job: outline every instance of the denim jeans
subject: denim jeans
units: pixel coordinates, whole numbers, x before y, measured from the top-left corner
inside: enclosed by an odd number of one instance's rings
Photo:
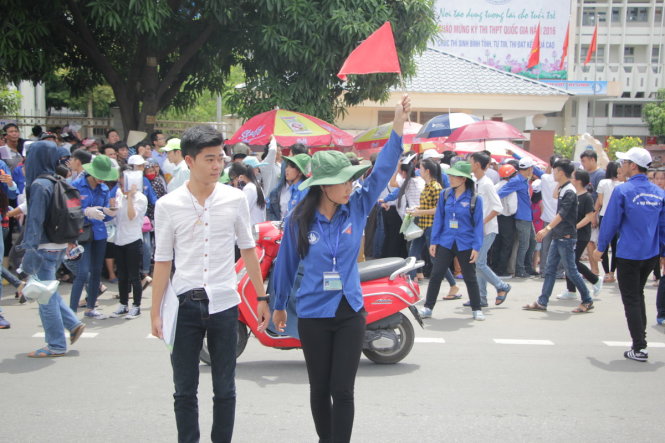
[[[75,314],[66,304],[58,292],[54,292],[47,304],[39,304],[39,313],[45,333],[45,340],[49,350],[58,353],[64,353],[67,348],[64,329],[71,331],[81,323]],[[64,255],[64,250],[48,250],[41,249],[37,251],[43,260],[36,277],[43,281],[51,280],[55,280],[56,276],[56,271],[62,262]]]
[[[545,271],[545,277],[541,294],[537,302],[543,306],[547,306],[549,298],[552,292],[556,278],[557,268],[561,260],[563,262],[566,275],[569,277],[580,293],[582,299],[582,303],[588,303],[593,302],[582,276],[577,269],[575,262],[575,247],[577,242],[576,238],[552,239],[547,260],[547,267]]]
[[[484,236],[483,241],[476,263],[476,272],[479,289],[481,304],[487,303],[487,284],[488,282],[498,290],[496,291],[505,291],[509,288],[508,284],[499,279],[495,273],[490,268],[487,263],[487,256],[497,234],[495,233],[489,233]]]
[[[533,252],[535,249],[535,234],[533,224],[531,221],[519,220],[515,219],[515,224],[518,241],[518,247],[516,259],[515,270],[516,275],[523,275],[529,272],[533,272],[532,265]],[[532,254],[528,254],[530,250]]]
[[[150,273],[152,253],[151,232],[143,232],[142,258],[141,273],[145,275],[149,275]]]
[[[414,257],[418,260],[422,259],[422,256],[424,247],[429,248],[431,233],[431,227],[429,227],[424,229],[424,232],[422,236],[411,241],[408,255]],[[410,278],[415,278],[418,270],[414,270],[408,273],[412,277]]]
[[[171,359],[175,389],[174,398],[174,408],[178,433],[178,442],[198,442],[200,438],[197,392],[199,379],[199,355],[204,337],[207,332],[207,342],[211,360],[211,371],[213,386],[213,421],[211,437],[212,442],[231,442],[234,424],[236,400],[235,381],[236,353],[238,318],[238,310],[237,306],[212,315],[208,314],[208,301],[193,301],[186,293],[179,296],[180,300],[176,329],[176,335]]]
[[[106,246],[106,239],[101,239],[83,243],[84,251],[78,261],[78,268],[73,283],[70,296],[70,308],[75,312],[77,311],[79,302],[83,288],[87,280],[87,295],[86,299],[87,303],[87,309],[94,309],[99,292],[102,267],[104,262]]]

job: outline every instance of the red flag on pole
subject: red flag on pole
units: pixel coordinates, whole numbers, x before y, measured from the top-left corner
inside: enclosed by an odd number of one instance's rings
[[[569,38],[570,24],[569,22],[563,45],[562,55],[560,63],[559,70],[561,70],[564,68],[565,60],[567,56],[568,49],[569,43]]]
[[[346,81],[346,74],[355,74],[384,73],[388,72],[401,73],[400,67],[391,26],[390,22],[385,22],[381,27],[372,34],[355,49],[350,54],[337,75],[341,80]]]
[[[597,33],[598,27],[596,24],[594,31],[591,42],[590,46],[589,46],[584,65],[586,65],[590,62],[593,55],[596,51],[597,47]]]
[[[527,69],[533,68],[535,66],[539,64],[540,46],[540,22],[537,27],[532,46],[529,59],[527,65]]]

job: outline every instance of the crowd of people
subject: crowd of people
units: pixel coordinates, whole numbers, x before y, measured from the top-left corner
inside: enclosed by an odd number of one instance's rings
[[[76,312],[83,307],[83,319],[103,320],[109,317],[139,318],[143,292],[152,284],[152,334],[164,337],[160,307],[169,289],[180,301],[172,360],[175,388],[175,412],[180,441],[199,441],[197,402],[198,350],[206,333],[211,357],[214,390],[213,441],[231,441],[235,403],[234,364],[238,296],[233,263],[241,257],[257,291],[260,331],[269,327],[271,305],[274,328],[283,332],[287,319],[285,308],[289,297],[297,297],[298,327],[310,379],[312,412],[320,441],[349,441],[353,423],[353,388],[364,335],[364,311],[357,271],[357,260],[414,256],[427,264],[410,276],[427,288],[420,316],[429,319],[438,300],[460,300],[463,296],[455,281],[464,280],[473,320],[485,320],[482,309],[489,306],[488,284],[495,289],[495,306],[506,303],[513,279],[544,278],[541,295],[524,310],[546,312],[556,279],[566,279],[567,289],[556,298],[580,300],[573,313],[590,313],[603,285],[618,282],[633,343],[625,358],[647,362],[645,286],[650,274],[661,278],[660,254],[665,242],[665,170],[652,170],[649,151],[635,147],[601,169],[595,151],[584,151],[578,163],[554,154],[542,169],[532,157],[513,154],[499,163],[487,150],[460,157],[453,151],[402,152],[401,129],[411,107],[407,96],[396,108],[392,135],[384,148],[365,162],[356,154],[322,150],[311,156],[307,145],[279,146],[274,138],[258,151],[242,143],[226,147],[220,133],[208,126],[191,127],[179,139],[157,131],[130,147],[113,128],[102,139],[84,138],[70,128],[34,129],[30,140],[22,140],[17,124],[5,125],[0,141],[0,203],[6,260],[1,270],[21,300],[26,277],[73,282],[68,304],[57,293],[39,307],[47,345],[27,355],[36,359],[66,355],[65,329],[74,345],[86,327]],[[76,242],[53,242],[44,229],[55,184],[45,176],[59,176],[79,192],[85,221]],[[270,296],[265,291],[250,227],[266,221],[283,221],[284,237],[270,283]],[[102,279],[118,285],[118,305],[109,316],[98,309],[97,297],[107,290]],[[665,325],[665,278],[659,281],[656,320]],[[415,224],[420,233],[408,241],[401,233],[405,224]],[[440,288],[444,277],[450,288],[442,298]],[[0,311],[0,330],[11,327]]]

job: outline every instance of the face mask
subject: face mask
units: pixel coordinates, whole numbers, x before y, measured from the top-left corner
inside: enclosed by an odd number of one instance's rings
[[[151,181],[155,179],[157,174],[154,172],[146,172],[145,174],[146,178]]]

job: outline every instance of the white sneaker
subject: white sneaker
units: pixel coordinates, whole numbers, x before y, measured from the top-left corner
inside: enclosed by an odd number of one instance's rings
[[[598,296],[598,295],[602,289],[603,285],[603,280],[600,278],[599,278],[597,283],[593,285],[593,295],[594,297]]]
[[[84,316],[88,318],[92,318],[98,320],[103,320],[108,318],[108,316],[103,314],[98,311],[94,309],[86,312],[85,311]]]
[[[128,309],[127,305],[121,304],[119,304],[117,309],[109,316],[112,318],[116,318],[126,314],[129,312]]]
[[[557,299],[564,300],[574,300],[578,298],[576,293],[574,293],[566,291],[564,293],[557,295]]]
[[[133,319],[139,317],[141,312],[140,311],[140,307],[136,306],[132,306],[132,307],[129,311],[128,315],[125,316],[125,319],[130,320],[128,319]]]
[[[425,307],[423,307],[418,310],[421,317],[423,319],[431,318],[432,314],[432,309]]]
[[[472,312],[473,316],[473,319],[477,321],[484,321],[485,319],[485,317],[482,311],[481,310],[477,310]]]

